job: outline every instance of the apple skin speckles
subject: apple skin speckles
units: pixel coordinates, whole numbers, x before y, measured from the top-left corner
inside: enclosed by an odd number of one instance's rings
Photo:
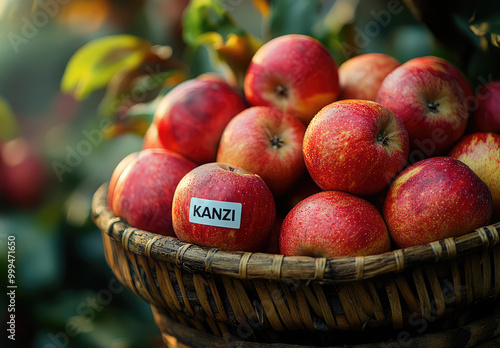
[[[295,116],[307,125],[315,114],[325,105],[336,100],[340,91],[337,64],[327,49],[317,40],[309,36],[294,34],[280,36],[267,42],[255,53],[246,74],[244,84],[244,93],[250,104],[256,106],[270,106]]]
[[[500,219],[500,135],[494,133],[478,132],[469,135],[465,137],[456,144],[450,152],[448,156],[458,159],[463,162],[468,166],[486,183],[492,194],[493,204],[493,208],[495,216],[495,220]]]
[[[449,157],[434,157],[414,163],[397,176],[388,191],[383,208],[383,215],[388,227],[390,234],[396,245],[402,248],[423,244],[450,237],[456,237],[470,232],[489,223],[492,216],[492,198],[491,193],[487,186],[469,167],[459,160]]]
[[[280,252],[285,255],[299,255],[319,257],[352,256],[362,256],[382,253],[390,250],[390,240],[387,228],[379,211],[369,202],[356,196],[341,191],[325,191],[313,195],[305,199],[295,206],[285,218],[281,227],[280,242]]]
[[[409,148],[409,141],[408,134],[402,122],[387,108],[375,102],[360,100],[343,100],[326,105],[313,119],[307,128],[304,137],[303,150],[306,166],[314,181],[324,190],[339,190],[362,196],[375,194],[383,190],[407,163]]]

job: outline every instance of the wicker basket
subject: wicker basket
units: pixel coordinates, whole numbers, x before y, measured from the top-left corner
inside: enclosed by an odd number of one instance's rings
[[[233,341],[279,342],[284,344],[335,345],[382,340],[403,331],[413,334],[449,329],[461,326],[497,307],[500,288],[500,223],[483,227],[462,237],[445,239],[428,244],[365,257],[316,258],[308,257],[287,257],[273,254],[223,251],[181,242],[176,238],[162,236],[134,228],[112,214],[107,207],[107,185],[103,184],[94,195],[92,207],[94,221],[102,232],[106,260],[120,282],[151,304],[156,315],[188,327]]]
[[[381,341],[375,340],[363,343],[351,338],[349,344],[338,345],[339,341],[336,336],[328,346],[322,345],[322,348],[376,348],[391,347],[420,348],[424,347],[455,348],[459,347],[478,348],[487,348],[500,347],[500,307],[493,315],[484,316],[465,325],[440,331],[414,335],[405,332],[385,338]],[[305,345],[278,343],[261,343],[235,340],[231,341],[223,337],[219,337],[190,328],[171,319],[165,310],[153,306],[152,310],[157,324],[161,330],[163,340],[167,348],[226,348],[230,347],[247,348],[312,348],[311,344]]]

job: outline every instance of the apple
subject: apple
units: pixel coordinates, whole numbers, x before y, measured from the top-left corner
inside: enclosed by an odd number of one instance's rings
[[[422,57],[418,57],[411,59],[404,63],[405,66],[409,65],[416,64],[431,66],[448,74],[452,76],[459,84],[465,94],[466,98],[470,99],[474,94],[470,83],[468,79],[461,70],[457,68],[454,64],[447,60],[443,58],[435,56],[424,56]]]
[[[383,190],[407,163],[409,144],[408,134],[402,122],[387,108],[373,101],[359,100],[342,100],[327,105],[316,115],[308,126],[304,135],[303,152],[306,166],[312,178],[321,189],[345,191],[357,195],[371,195]]]
[[[32,209],[39,205],[46,193],[47,186],[49,182],[49,176],[47,166],[40,154],[36,152],[33,145],[28,142],[25,138],[19,137],[5,143],[2,148],[0,159],[2,170],[2,189],[7,205],[17,209]]]
[[[451,62],[443,58],[435,56],[424,56],[413,58],[403,64],[406,65],[410,65],[414,64],[427,65],[449,74],[451,76],[456,80],[464,92],[465,98],[469,113],[469,118],[473,113],[477,105],[477,101],[476,101],[472,87],[468,79],[462,71]]]
[[[290,189],[298,180],[305,171],[305,166],[302,154],[302,144],[305,131],[305,126],[295,117],[274,108],[263,106],[255,106],[242,111],[229,122],[221,137],[217,155],[217,162],[223,162],[246,170],[261,176],[273,194],[278,195],[283,193]]]
[[[283,222],[280,234],[280,253],[289,256],[295,255],[300,256],[326,257],[347,256],[362,256],[382,253],[390,251],[391,245],[387,228],[381,214],[374,206],[363,199],[348,193],[337,191],[325,191],[313,195],[303,200],[288,213]]]
[[[500,133],[500,81],[492,81],[481,87],[476,94],[477,107],[471,120],[473,132],[489,132]]]
[[[225,82],[214,78],[202,78],[188,80],[178,85],[163,97],[156,109],[153,122],[157,129],[159,138],[164,148],[174,151],[190,159],[198,164],[206,163],[215,161],[220,137],[228,122],[237,114],[247,107],[244,97]]]
[[[273,195],[261,177],[246,170],[223,163],[214,162],[201,165],[187,173],[178,184],[174,194],[172,213],[174,231],[179,240],[203,246],[228,250],[259,251],[263,249],[275,224],[276,211]]]
[[[389,73],[401,64],[399,60],[389,55],[381,53],[366,53],[349,59],[340,65],[338,72],[340,87],[340,94],[339,99],[358,99],[375,101],[378,90],[382,82]]]
[[[244,93],[251,105],[260,106],[270,106],[291,114],[300,119],[306,125],[323,106],[336,100],[340,90],[338,78],[338,67],[330,52],[317,40],[309,36],[294,34],[289,34],[272,39],[259,48],[253,57],[246,74],[244,82]]]
[[[108,193],[108,204],[113,214],[120,217],[132,226],[154,233],[170,236],[174,235],[172,224],[172,202],[175,188],[184,175],[196,167],[195,163],[179,154],[165,149],[146,149],[126,156],[115,168],[110,181]]]
[[[493,206],[494,213],[500,217],[500,135],[494,133],[478,132],[466,136],[459,141],[450,151],[449,156],[457,159],[463,162],[468,166],[486,183],[492,194]]]
[[[126,169],[132,164],[139,155],[141,151],[131,153],[125,157],[118,163],[113,172],[108,185],[108,194],[107,199],[108,207],[113,213],[113,202],[115,195],[115,189],[117,185],[118,180],[125,171],[126,174]]]
[[[492,215],[492,196],[488,187],[466,164],[452,157],[439,156],[422,160],[409,166],[395,178],[388,191],[384,205],[383,214],[391,236],[397,246],[403,248],[420,245],[447,238],[461,236],[489,223]]]
[[[449,74],[431,66],[416,64],[407,65],[403,64],[391,72],[384,80],[378,91],[376,101],[392,110],[404,123],[409,134],[410,140],[410,149],[409,162],[412,163],[425,158],[442,154],[451,148],[463,134],[467,125],[468,111],[464,93],[457,81]]]

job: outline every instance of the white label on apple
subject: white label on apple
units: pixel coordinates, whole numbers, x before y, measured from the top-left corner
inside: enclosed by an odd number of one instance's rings
[[[219,227],[233,228],[238,229],[240,228],[242,205],[241,203],[220,201],[204,199],[192,197],[190,202],[189,221],[193,223]]]

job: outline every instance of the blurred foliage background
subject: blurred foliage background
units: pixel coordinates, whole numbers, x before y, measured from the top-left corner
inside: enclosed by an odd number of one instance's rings
[[[8,340],[9,296],[0,297],[2,347],[161,347],[161,339],[148,305],[118,284],[105,262],[100,233],[92,223],[90,215],[91,198],[97,187],[109,179],[114,168],[124,156],[141,148],[143,135],[152,117],[157,100],[179,82],[209,71],[219,72],[236,86],[240,86],[249,58],[262,43],[282,34],[299,33],[316,37],[328,47],[339,65],[348,58],[367,52],[385,52],[404,62],[417,56],[436,55],[450,60],[466,74],[475,89],[494,79],[499,79],[500,5],[494,1],[326,0],[192,0],[0,0],[0,150],[4,156],[0,169],[0,281],[2,294],[6,294],[8,275],[7,236],[15,236],[15,341]],[[14,174],[4,175],[2,166],[18,166]]]

